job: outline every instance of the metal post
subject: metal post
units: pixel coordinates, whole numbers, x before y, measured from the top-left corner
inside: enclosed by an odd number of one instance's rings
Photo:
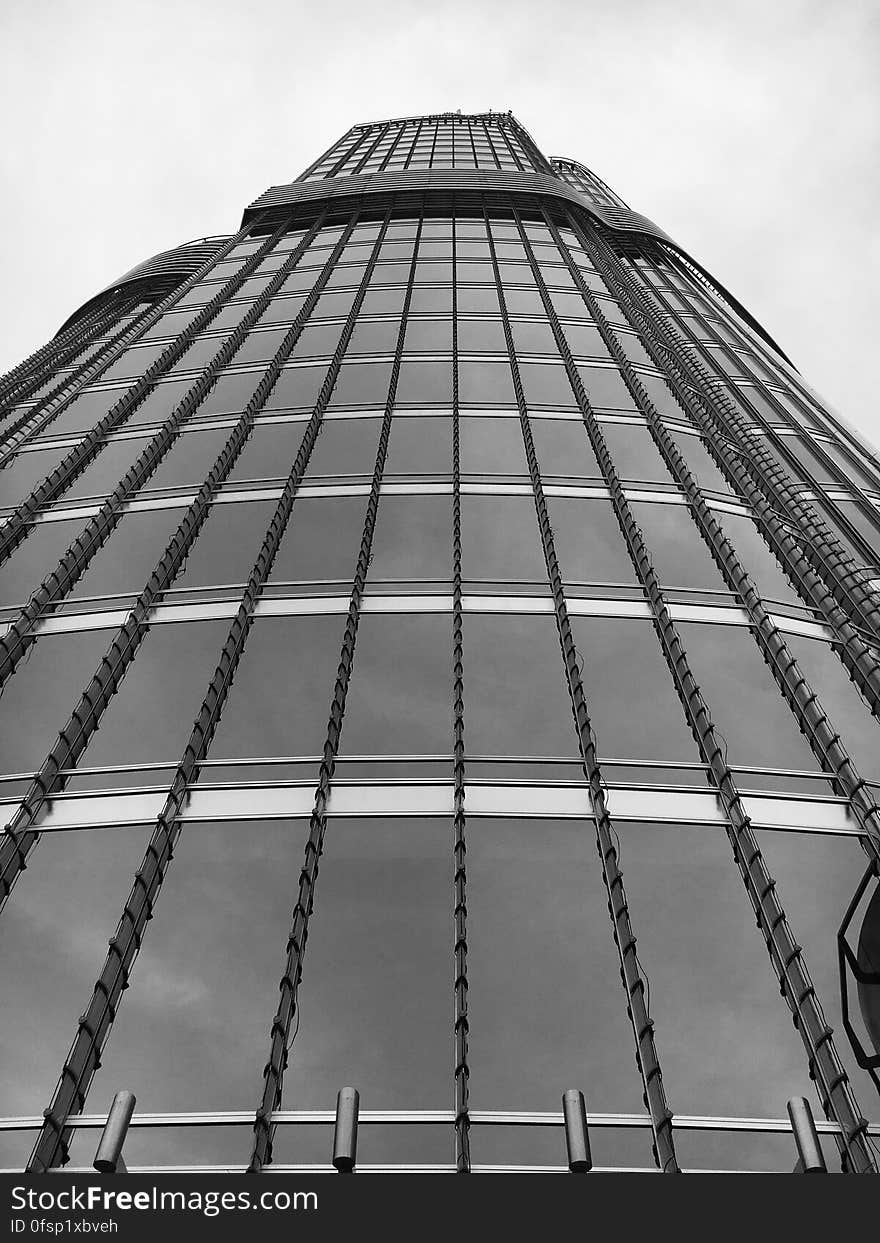
[[[345,1087],[338,1092],[336,1111],[332,1164],[339,1173],[350,1173],[354,1170],[356,1159],[359,1102],[359,1093],[355,1088]]]
[[[94,1160],[94,1168],[103,1173],[128,1173],[122,1154],[122,1150],[136,1102],[135,1095],[128,1091],[120,1091],[115,1094]]]
[[[562,1099],[569,1170],[573,1173],[588,1173],[592,1167],[585,1100],[583,1093],[577,1090],[569,1090],[564,1093]]]
[[[787,1109],[791,1122],[799,1159],[793,1172],[811,1174],[828,1172],[820,1144],[809,1102],[804,1097],[792,1097],[787,1103]]]

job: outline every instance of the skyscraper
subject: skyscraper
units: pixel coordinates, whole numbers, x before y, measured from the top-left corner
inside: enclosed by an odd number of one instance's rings
[[[796,1156],[784,1109],[790,1096],[812,1098],[829,1165],[860,1172],[877,1169],[877,939],[880,467],[870,448],[816,396],[772,338],[695,258],[574,160],[546,158],[512,114],[454,114],[355,126],[293,183],[272,187],[246,209],[237,234],[194,241],[144,262],[91,300],[3,382],[0,679],[5,834],[0,842],[5,1027],[3,1165],[34,1170],[91,1163],[102,1114],[121,1088],[139,1101],[125,1150],[128,1166],[269,1170],[327,1164],[338,1089],[360,1091],[358,1167],[566,1168],[560,1096],[583,1091],[597,1169],[791,1169]]]

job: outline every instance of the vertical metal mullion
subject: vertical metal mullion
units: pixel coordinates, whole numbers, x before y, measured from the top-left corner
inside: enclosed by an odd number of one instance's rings
[[[350,334],[355,313],[372,272],[372,263],[367,268],[296,457],[247,584],[192,731],[179,761],[143,863],[137,873],[101,974],[82,1018],[28,1167],[39,1172],[66,1161],[70,1130],[65,1124],[70,1113],[82,1110],[91,1081],[100,1063],[100,1053],[108,1037],[123,990],[128,986],[132,966],[140,949],[148,921],[181,832],[180,813],[212,739],[252,623],[255,608],[290,517],[295,497],[314,445]],[[264,405],[320,294],[317,285],[282,341],[238,426],[236,442],[227,445],[225,470],[228,474],[252,428],[255,416]],[[324,285],[358,219],[354,213],[322,271]]]
[[[736,861],[783,994],[791,1010],[807,1052],[811,1075],[820,1080],[820,1097],[825,1113],[841,1123],[845,1156],[855,1169],[874,1169],[873,1159],[865,1139],[865,1124],[837,1054],[800,947],[794,937],[768,871],[705,700],[689,668],[686,653],[656,575],[647,546],[632,513],[541,274],[523,230],[519,228],[562,356],[634,568],[650,605],[655,628],[686,717],[710,779],[722,801],[726,816],[726,828]],[[716,543],[728,549],[722,557],[731,583],[757,625],[765,629],[759,599],[740,566],[738,577],[731,574],[736,558],[732,548],[719,529]],[[616,341],[591,292],[581,278],[578,285],[610,349]],[[661,421],[649,400],[635,381],[630,390],[650,425]],[[688,498],[701,509],[703,533],[714,521],[694,484]],[[574,276],[576,270],[548,212],[544,217]],[[690,477],[683,462],[677,473],[685,484]],[[618,343],[613,351],[619,363],[624,354]],[[796,666],[790,657],[786,672]],[[666,464],[672,469],[672,453]]]
[[[424,206],[422,202],[384,415],[359,554],[356,567],[322,758],[297,899],[293,912],[285,968],[281,979],[279,1006],[271,1025],[269,1059],[264,1070],[264,1089],[254,1122],[254,1139],[249,1172],[258,1173],[272,1160],[272,1113],[281,1103],[284,1072],[288,1061],[290,1030],[296,1011],[297,997],[306,945],[327,818],[327,808],[343,724],[346,698],[354,657],[360,610],[370,559],[381,482],[385,462],[424,216]],[[392,212],[390,207],[378,240],[384,236]]]
[[[227,363],[234,357],[251,327],[259,318],[290,272],[295,267],[323,220],[323,213],[283,264],[228,338],[218,341],[219,349],[178,405],[61,559],[58,566],[42,582],[0,640],[0,688],[4,684],[27,649],[34,640],[33,627],[40,616],[54,609],[86,570],[92,557],[106,541],[124,514],[123,505],[146,483],[175,442],[183,425],[191,418]],[[266,245],[282,235],[287,225],[283,223]]]
[[[424,119],[420,119],[415,128],[415,132],[414,136],[404,160],[404,171],[409,169],[413,155],[417,146],[424,123]],[[398,145],[401,137],[405,131],[402,125],[398,138],[395,142],[394,147]],[[388,151],[388,159],[391,155],[391,151]]]
[[[438,138],[440,121],[435,119],[434,124],[432,143],[428,166],[429,171],[434,167],[434,159]]]
[[[391,126],[387,124],[378,128],[378,133],[372,143],[368,146],[366,151],[360,158],[352,170],[350,175],[355,175],[359,173],[385,135],[389,132]]]
[[[189,506],[181,522],[94,675],[20,803],[19,808],[0,837],[0,906],[4,905],[14,884],[26,865],[27,856],[39,838],[39,830],[33,827],[49,796],[64,788],[69,777],[60,775],[75,765],[136,654],[149,625],[150,611],[181,566],[208,513],[211,498],[230,471],[252,427],[254,418],[269,394],[288,351],[321,291],[316,285],[269,367],[193,502]],[[33,634],[14,628],[17,644],[13,646],[4,635],[7,677],[30,644],[35,641]],[[342,246],[341,239],[324,269],[325,281]],[[279,284],[285,279],[286,269],[281,269]],[[295,262],[295,251],[289,261],[291,268]]]
[[[678,332],[658,311],[655,301],[627,274],[611,247],[598,233],[586,231],[570,214],[569,221],[602,276],[637,330],[645,324],[644,344],[672,385],[695,424],[711,440],[715,459],[723,463],[724,473],[740,485],[756,512],[762,508],[752,497],[756,494],[781,510],[802,537],[808,561],[836,599],[851,609],[874,634],[880,636],[880,608],[875,593],[864,583],[865,571],[855,563],[815,510],[797,493],[770,452],[754,438],[749,440],[746,421],[726,394],[726,387],[709,376],[698,360],[690,357]],[[725,442],[749,444],[749,453],[743,457],[730,454]]]
[[[475,168],[479,168],[479,160],[473,134],[473,129],[472,120],[469,116],[467,119],[467,127],[468,137],[470,142],[473,155],[474,163]]]
[[[654,1025],[649,1013],[647,993],[640,966],[606,796],[586,695],[581,677],[570,622],[520,376],[515,346],[488,214],[484,204],[484,214],[496,286],[542,542],[549,578],[576,730],[591,802],[592,812],[612,920],[612,927],[628,1003],[627,1010],[634,1033],[636,1062],[644,1085],[645,1105],[651,1116],[655,1159],[662,1172],[679,1172],[674,1146],[671,1114],[666,1101],[659,1058],[654,1041]]]
[[[0,532],[0,565],[24,538],[23,528],[42,507],[54,500],[66,489],[103,446],[106,433],[123,423],[146,397],[157,381],[183,354],[199,331],[217,314],[225,300],[242,284],[272,247],[288,225],[286,220],[240,269],[223,284],[217,294],[120,399],[40,485],[18,505]],[[226,243],[217,254],[176,290],[170,299],[148,315],[131,337],[118,347],[117,357],[192,288],[240,241],[265,218],[258,217]],[[40,426],[44,426],[77,395],[72,393]],[[114,360],[112,356],[101,363],[100,370],[105,369]]]
[[[453,723],[454,758],[453,769],[454,793],[453,845],[454,935],[454,1114],[456,1171],[460,1173],[470,1173],[468,1035],[467,906],[464,707],[460,455],[460,428],[457,305],[456,246],[457,224],[453,197],[452,224],[452,343],[453,543]]]
[[[524,169],[521,158],[514,145],[511,141],[504,124],[503,118],[499,118],[498,128],[504,143],[507,148],[508,152],[513,159],[519,171],[529,171]]]
[[[366,137],[369,132],[369,128],[360,127],[354,134],[354,141],[342,153],[331,167],[329,171],[324,174],[323,178],[324,180],[335,177],[340,169],[357,150],[360,144]],[[344,142],[343,138],[337,146]],[[317,162],[321,163],[324,157]],[[349,131],[350,134],[355,131]]]

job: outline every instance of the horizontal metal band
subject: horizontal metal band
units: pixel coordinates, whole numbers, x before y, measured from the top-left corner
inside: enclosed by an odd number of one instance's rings
[[[309,817],[314,803],[314,780],[285,784],[195,785],[180,819],[185,823],[272,820]],[[454,784],[452,780],[361,783],[338,782],[332,787],[326,814],[348,818],[403,817],[451,817],[454,812]],[[590,819],[591,813],[588,788],[582,784],[549,784],[470,782],[465,785],[467,818]],[[64,794],[53,797],[36,827],[39,832],[84,831],[153,823],[165,804],[165,789]],[[642,822],[715,826],[726,823],[715,796],[709,789],[607,786],[606,793],[609,812],[619,823]],[[793,797],[784,794],[754,793],[743,796],[746,809],[755,828],[839,836],[859,836],[859,826],[848,813],[846,799]],[[0,820],[8,820],[17,811],[18,801],[0,802]]]
[[[263,596],[254,608],[255,618],[347,615],[350,604],[349,594]],[[365,595],[360,606],[362,614],[451,614],[453,607],[453,593],[378,593]],[[463,594],[462,611],[467,614],[552,615],[555,611],[550,594]],[[126,608],[99,608],[88,611],[50,614],[34,626],[35,635],[69,634],[120,628],[130,613]],[[147,616],[146,625],[232,620],[241,605],[238,596],[230,599],[158,604]],[[651,621],[652,614],[647,601],[632,598],[571,596],[567,602],[569,615],[584,617],[607,617]],[[671,602],[668,608],[675,621],[749,627],[749,616],[743,608],[735,605]],[[820,623],[804,618],[770,613],[771,620],[783,632],[831,643],[834,635]],[[8,627],[0,624],[0,634]]]

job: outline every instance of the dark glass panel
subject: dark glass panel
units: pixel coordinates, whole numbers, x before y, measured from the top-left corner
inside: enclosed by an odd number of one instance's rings
[[[799,664],[803,675],[816,693],[823,708],[829,716],[845,747],[864,777],[873,780],[880,779],[880,755],[877,744],[877,722],[831,647],[823,642],[795,635],[785,635],[787,645]]]
[[[340,1085],[357,1082],[362,1100],[374,1108],[447,1108],[450,1085],[450,891],[452,871],[449,824],[441,820],[421,819],[348,820],[329,818],[301,991],[302,1018],[285,1081],[287,1097],[299,1108],[333,1108]],[[278,971],[284,964],[281,944]]]
[[[221,1098],[229,1109],[249,1109],[259,1096],[290,920],[290,878],[301,865],[308,822],[291,818],[281,823],[239,822],[185,826],[161,893],[162,916],[151,923],[94,1084],[91,1107],[106,1110],[119,1083],[129,1084],[144,1111],[211,1110]],[[252,1137],[244,1128],[225,1128],[225,1135],[202,1127],[167,1132],[160,1146],[149,1146],[150,1132],[141,1142],[140,1159],[162,1164],[213,1161],[247,1163]],[[126,1141],[126,1157],[134,1165],[138,1130],[132,1130]],[[116,901],[119,906],[126,881],[120,880]]]
[[[533,500],[529,497],[492,497],[467,495],[462,497],[462,575],[468,580],[510,580],[547,582],[547,575]]]
[[[381,422],[379,418],[357,419],[324,419],[307,466],[306,476],[358,474],[371,475],[374,470]]]
[[[192,344],[170,370],[171,374],[182,371],[202,371],[212,362],[222,347],[226,337],[210,336],[212,337],[197,337]]]
[[[668,384],[659,377],[639,373],[639,381],[661,416],[669,416],[680,419],[684,417],[682,409],[676,400]]]
[[[323,364],[318,366],[288,368],[281,372],[265,403],[265,409],[298,408],[310,408],[314,406],[327,374],[327,366]],[[259,380],[259,375],[254,378]]]
[[[47,424],[43,434],[47,436],[58,436],[90,431],[129,390],[123,388],[105,391],[90,390],[79,394],[63,412]]]
[[[214,504],[187,557],[183,569],[171,584],[175,588],[194,588],[213,585],[246,583],[251,572],[275,509],[275,501],[228,504]]]
[[[295,296],[287,298],[273,298],[266,310],[260,318],[259,323],[262,326],[273,323],[291,323],[299,313],[305,300],[305,296]],[[219,326],[216,320],[215,325]]]
[[[583,658],[582,679],[600,757],[676,761],[699,764],[699,753],[688,726],[657,636],[650,622],[632,619],[574,617],[571,621],[573,635],[579,654]]]
[[[367,498],[359,497],[300,498],[294,507],[271,571],[270,581],[279,582],[334,580],[352,582],[361,543]]]
[[[459,365],[459,397],[462,404],[515,404],[515,398],[509,362],[484,362],[462,361]]]
[[[379,285],[387,285],[406,284],[408,280],[411,266],[409,263],[386,263],[377,265],[372,276],[371,287]]]
[[[786,601],[798,601],[799,597],[789,583],[775,558],[764,542],[755,523],[749,518],[716,512],[715,516],[734,548],[740,561],[762,595],[774,599]]]
[[[340,755],[387,754],[441,754],[452,751],[452,698],[451,621],[449,616],[367,615],[360,618],[353,670],[347,696]]]
[[[396,394],[396,400],[402,404],[450,404],[452,400],[452,386],[453,370],[451,361],[431,362],[404,358],[401,364]]]
[[[818,766],[789,709],[782,697],[750,633],[744,628],[696,623],[679,623],[678,627],[693,674],[708,704],[714,723],[727,742],[729,763],[744,766],[765,766],[771,756],[773,766],[816,771]]]
[[[370,322],[359,321],[356,325],[348,346],[347,354],[392,354],[396,348],[400,326],[397,320],[388,321]]]
[[[547,475],[598,477],[601,473],[584,426],[581,420],[540,418],[532,417],[530,421],[532,435],[541,473]]]
[[[345,616],[333,616],[258,618],[253,625],[210,751],[210,759],[308,755],[319,755],[323,746],[341,647]]]
[[[380,498],[373,541],[369,578],[371,584],[380,579],[451,579],[453,570],[452,555],[452,496],[399,497],[386,495]]]
[[[251,332],[235,355],[235,365],[241,365],[262,360],[267,360],[273,357],[284,338],[287,332],[283,329],[272,331]]]
[[[227,479],[228,484],[250,479],[287,478],[301,443],[306,425],[303,421],[281,423],[260,423],[252,431]]]
[[[22,451],[15,455],[10,464],[0,471],[0,503],[5,506],[13,506],[18,504],[29,496],[36,486],[42,482],[71,451],[70,445],[64,448],[35,451]]]
[[[451,288],[433,287],[415,287],[412,292],[410,310],[413,314],[430,313],[451,313],[452,300],[451,295]]]
[[[359,313],[363,315],[385,315],[398,314],[402,311],[405,293],[404,288],[371,288],[366,293]],[[328,295],[332,297],[340,297],[344,295]],[[332,311],[333,315],[344,312]]]
[[[177,529],[185,511],[182,507],[142,513],[130,513],[123,517],[107,541],[92,559],[86,572],[71,591],[72,598],[118,594],[139,594],[143,589],[149,576],[164,553],[171,536]]]
[[[634,1047],[592,824],[586,818],[573,821],[469,819],[467,827],[469,1033],[470,1093],[472,1109],[558,1111],[565,1086],[583,1089],[591,1111],[641,1111],[642,1084],[634,1062]],[[546,1160],[544,1143],[524,1140],[517,1146],[522,1159],[535,1163]],[[566,1165],[564,1137],[546,1127],[555,1142],[552,1164]],[[474,1161],[493,1160],[488,1140],[474,1145]]]
[[[62,635],[47,635],[37,640],[0,693],[0,754],[4,771],[8,773],[37,771],[53,745],[106,651],[111,637],[107,632],[87,632]]]
[[[611,456],[618,477],[623,480],[647,480],[671,484],[673,480],[647,428],[634,423],[618,424],[602,421],[601,432]]]
[[[191,734],[193,721],[199,713],[208,684],[216,669],[228,631],[228,621],[152,625],[144,637],[134,660],[111,700],[80,762],[81,768],[160,762],[176,764]],[[140,784],[144,779],[139,773],[134,779]],[[75,777],[70,788],[76,789]]]
[[[391,363],[357,363],[349,362],[341,367],[331,398],[331,405],[337,406],[352,405],[383,404],[387,401],[391,371]]]
[[[639,338],[631,333],[620,332],[616,335],[618,341],[628,358],[635,363],[647,366],[653,366],[653,362],[644,346]]]
[[[77,1030],[77,1022],[105,959],[108,939],[114,934],[131,877],[143,858],[143,828],[117,828],[110,832],[75,832],[44,835],[33,854],[27,870],[4,914],[4,953],[0,959],[0,987],[6,1000],[4,1019],[4,1110],[17,1116],[39,1115],[53,1092],[61,1066]],[[5,1160],[22,1170],[37,1135],[14,1132],[4,1146]],[[157,984],[155,995],[163,1012],[169,999],[165,988]],[[90,1164],[97,1146],[98,1132],[87,1131]]]
[[[333,318],[347,315],[353,304],[355,296],[355,290],[343,292],[326,292],[321,294],[312,315],[317,318]],[[364,313],[368,313],[364,306]]]
[[[815,453],[797,437],[787,436],[780,438],[786,450],[806,469],[802,472],[786,463],[786,469],[797,478],[811,478],[814,482],[835,484],[840,485],[840,480],[834,471],[824,466]]]
[[[603,341],[598,328],[590,323],[574,324],[567,322],[562,327],[571,352],[574,357],[588,357],[603,358],[610,357],[609,352]]]
[[[457,306],[459,314],[480,313],[499,314],[499,306],[497,294],[495,288],[459,287],[457,291]]]
[[[170,450],[146,484],[144,489],[179,488],[190,486],[201,486],[231,434],[231,428],[187,432],[178,437]]]
[[[517,354],[545,353],[557,356],[558,351],[552,329],[547,322],[530,322],[513,320],[510,324]]]
[[[544,310],[541,298],[537,291],[517,288],[505,288],[504,295],[508,312],[512,315],[544,315]]]
[[[366,265],[350,264],[345,264],[334,267],[326,283],[326,288],[356,286],[360,284],[366,270]],[[394,281],[398,279],[405,279],[408,272],[408,265],[378,265],[375,270],[373,281]],[[402,270],[402,277],[393,274]]]
[[[579,366],[578,370],[591,405],[598,408],[606,407],[630,410],[635,410],[635,405],[618,370],[609,368],[590,368]]]
[[[0,604],[23,604],[48,574],[52,572],[70,545],[83,529],[87,520],[83,518],[77,520],[39,523],[31,527],[29,535],[0,568]]]
[[[196,381],[190,379],[171,381],[157,385],[138,406],[134,413],[129,415],[120,426],[128,428],[143,425],[164,423],[174,412]],[[125,394],[117,393],[116,400]],[[216,392],[219,385],[215,385],[212,392]],[[212,398],[208,395],[207,402]]]
[[[102,382],[108,382],[120,379],[124,377],[139,377],[159,358],[169,346],[158,344],[126,349],[119,358],[103,371],[101,378]]]
[[[721,828],[618,823],[628,901],[639,946],[639,955],[651,984],[652,1009],[668,1098],[682,1114],[785,1117],[784,1104],[790,1096],[809,1094],[810,1084],[804,1050],[784,1002],[727,839]]]
[[[546,365],[530,363],[520,363],[519,368],[526,401],[531,404],[553,406],[576,406],[576,399],[564,367],[560,364],[554,365]]]
[[[149,329],[144,335],[145,340],[158,337],[176,337],[195,319],[198,312],[193,310],[168,312],[161,316],[154,326]],[[211,327],[216,326],[213,321]]]
[[[674,504],[635,502],[630,501],[630,508],[634,519],[639,526],[652,563],[661,584],[665,587],[681,587],[715,591],[726,591],[725,583],[710,553],[688,508]]]
[[[465,720],[468,751],[473,755],[510,755],[577,756],[578,746],[555,621],[552,616],[480,615],[465,613],[463,621]]]
[[[223,412],[241,412],[246,407],[262,378],[262,371],[238,373],[221,372],[220,376],[200,405],[197,412],[201,415]]]
[[[449,417],[416,416],[408,417],[396,412],[392,424],[385,467],[385,475],[418,473],[427,474],[450,474],[452,467],[452,423]]]
[[[109,441],[97,456],[63,495],[66,502],[89,496],[102,496],[112,492],[149,443],[147,438],[138,437]]]
[[[563,578],[568,582],[635,583],[635,575],[623,538],[609,502],[601,500],[549,497],[548,505],[556,552]]]
[[[671,437],[700,488],[730,494],[732,490],[701,440],[693,435],[671,432]]]
[[[550,290],[550,300],[558,316],[563,318],[582,319],[592,319],[589,308],[580,292],[567,292],[555,290]]]
[[[407,326],[404,347],[407,352],[449,352],[452,348],[452,329],[451,320],[447,319],[422,320],[410,319]]]
[[[528,470],[519,418],[462,416],[459,423],[460,445],[460,471],[466,474],[528,474]]]

